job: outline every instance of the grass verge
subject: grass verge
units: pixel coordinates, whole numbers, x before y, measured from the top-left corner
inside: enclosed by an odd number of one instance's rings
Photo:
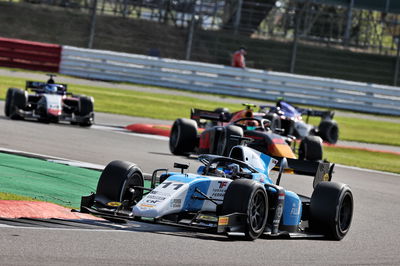
[[[359,150],[348,148],[328,147],[324,147],[324,157],[331,162],[344,165],[374,170],[389,172],[400,174],[400,156],[398,155],[387,153]]]

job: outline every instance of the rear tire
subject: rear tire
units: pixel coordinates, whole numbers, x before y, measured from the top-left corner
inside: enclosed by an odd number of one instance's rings
[[[332,120],[322,120],[318,127],[319,136],[325,141],[329,143],[334,144],[338,141],[339,133],[339,129],[336,121]]]
[[[187,154],[195,150],[197,139],[197,124],[195,120],[182,118],[175,120],[175,121],[172,127],[170,136],[169,141],[169,147],[172,154],[177,155],[183,155]]]
[[[5,109],[5,115],[10,118],[14,120],[21,119],[23,119],[23,117],[17,113],[17,109],[25,109],[25,108],[27,104],[27,95],[26,91],[20,89],[14,88],[9,88],[7,92],[6,98]]]
[[[111,207],[108,203],[113,202],[122,202],[125,200],[129,200],[129,206],[132,206],[138,202],[143,196],[143,189],[135,189],[134,194],[128,190],[134,186],[144,186],[144,178],[141,169],[136,165],[132,163],[124,161],[111,161],[103,171],[98,182],[95,201],[102,207],[106,206]]]
[[[268,216],[268,198],[264,186],[260,183],[253,180],[245,179],[238,179],[231,182],[231,183],[226,191],[224,198],[222,209],[222,215],[232,214],[236,212],[247,214],[245,229],[245,240],[254,240],[263,234],[266,224]]]
[[[323,233],[328,239],[337,240],[342,240],[349,230],[351,224],[354,206],[352,192],[348,185],[340,183],[323,181],[317,185],[311,197],[310,210],[310,231],[317,233]]]
[[[216,154],[219,155],[224,156],[228,156],[233,146],[240,144],[235,140],[232,140],[231,137],[232,136],[236,135],[237,136],[243,137],[244,133],[242,128],[238,126],[233,125],[229,125],[224,127],[219,137],[217,145]]]
[[[299,158],[300,160],[304,160],[315,161],[322,160],[323,155],[322,140],[320,137],[316,136],[307,136],[301,141],[299,149]]]
[[[280,118],[277,114],[273,113],[269,113],[265,115],[264,118],[270,120],[270,126],[269,126],[272,131],[275,131],[276,128],[281,128],[281,122]]]

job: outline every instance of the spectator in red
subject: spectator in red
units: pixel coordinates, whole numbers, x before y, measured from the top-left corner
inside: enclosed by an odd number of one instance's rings
[[[246,49],[245,47],[240,47],[239,50],[238,50],[233,53],[232,60],[232,64],[230,64],[234,67],[246,68],[245,59],[245,55],[247,54]]]

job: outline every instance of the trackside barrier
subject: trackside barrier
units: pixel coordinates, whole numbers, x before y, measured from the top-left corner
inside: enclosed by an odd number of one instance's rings
[[[51,72],[58,72],[61,54],[61,45],[50,44],[21,40],[5,38],[0,38],[0,66],[33,70]]]
[[[369,113],[381,114],[400,115],[400,88],[388,86],[308,76],[298,75],[253,69],[241,69],[219,65],[195,62],[160,58],[131,54],[63,46],[60,68],[60,73],[80,77],[112,81],[128,82],[169,87],[198,92],[205,92],[274,101],[278,97],[283,97],[289,102],[323,107],[344,109]]]

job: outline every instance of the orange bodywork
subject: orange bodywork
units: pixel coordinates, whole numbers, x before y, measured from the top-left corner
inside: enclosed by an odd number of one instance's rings
[[[296,157],[293,151],[288,144],[277,144],[273,143],[275,144],[271,144],[268,149],[269,151],[269,155],[273,156],[284,157],[289,158],[296,159]]]

